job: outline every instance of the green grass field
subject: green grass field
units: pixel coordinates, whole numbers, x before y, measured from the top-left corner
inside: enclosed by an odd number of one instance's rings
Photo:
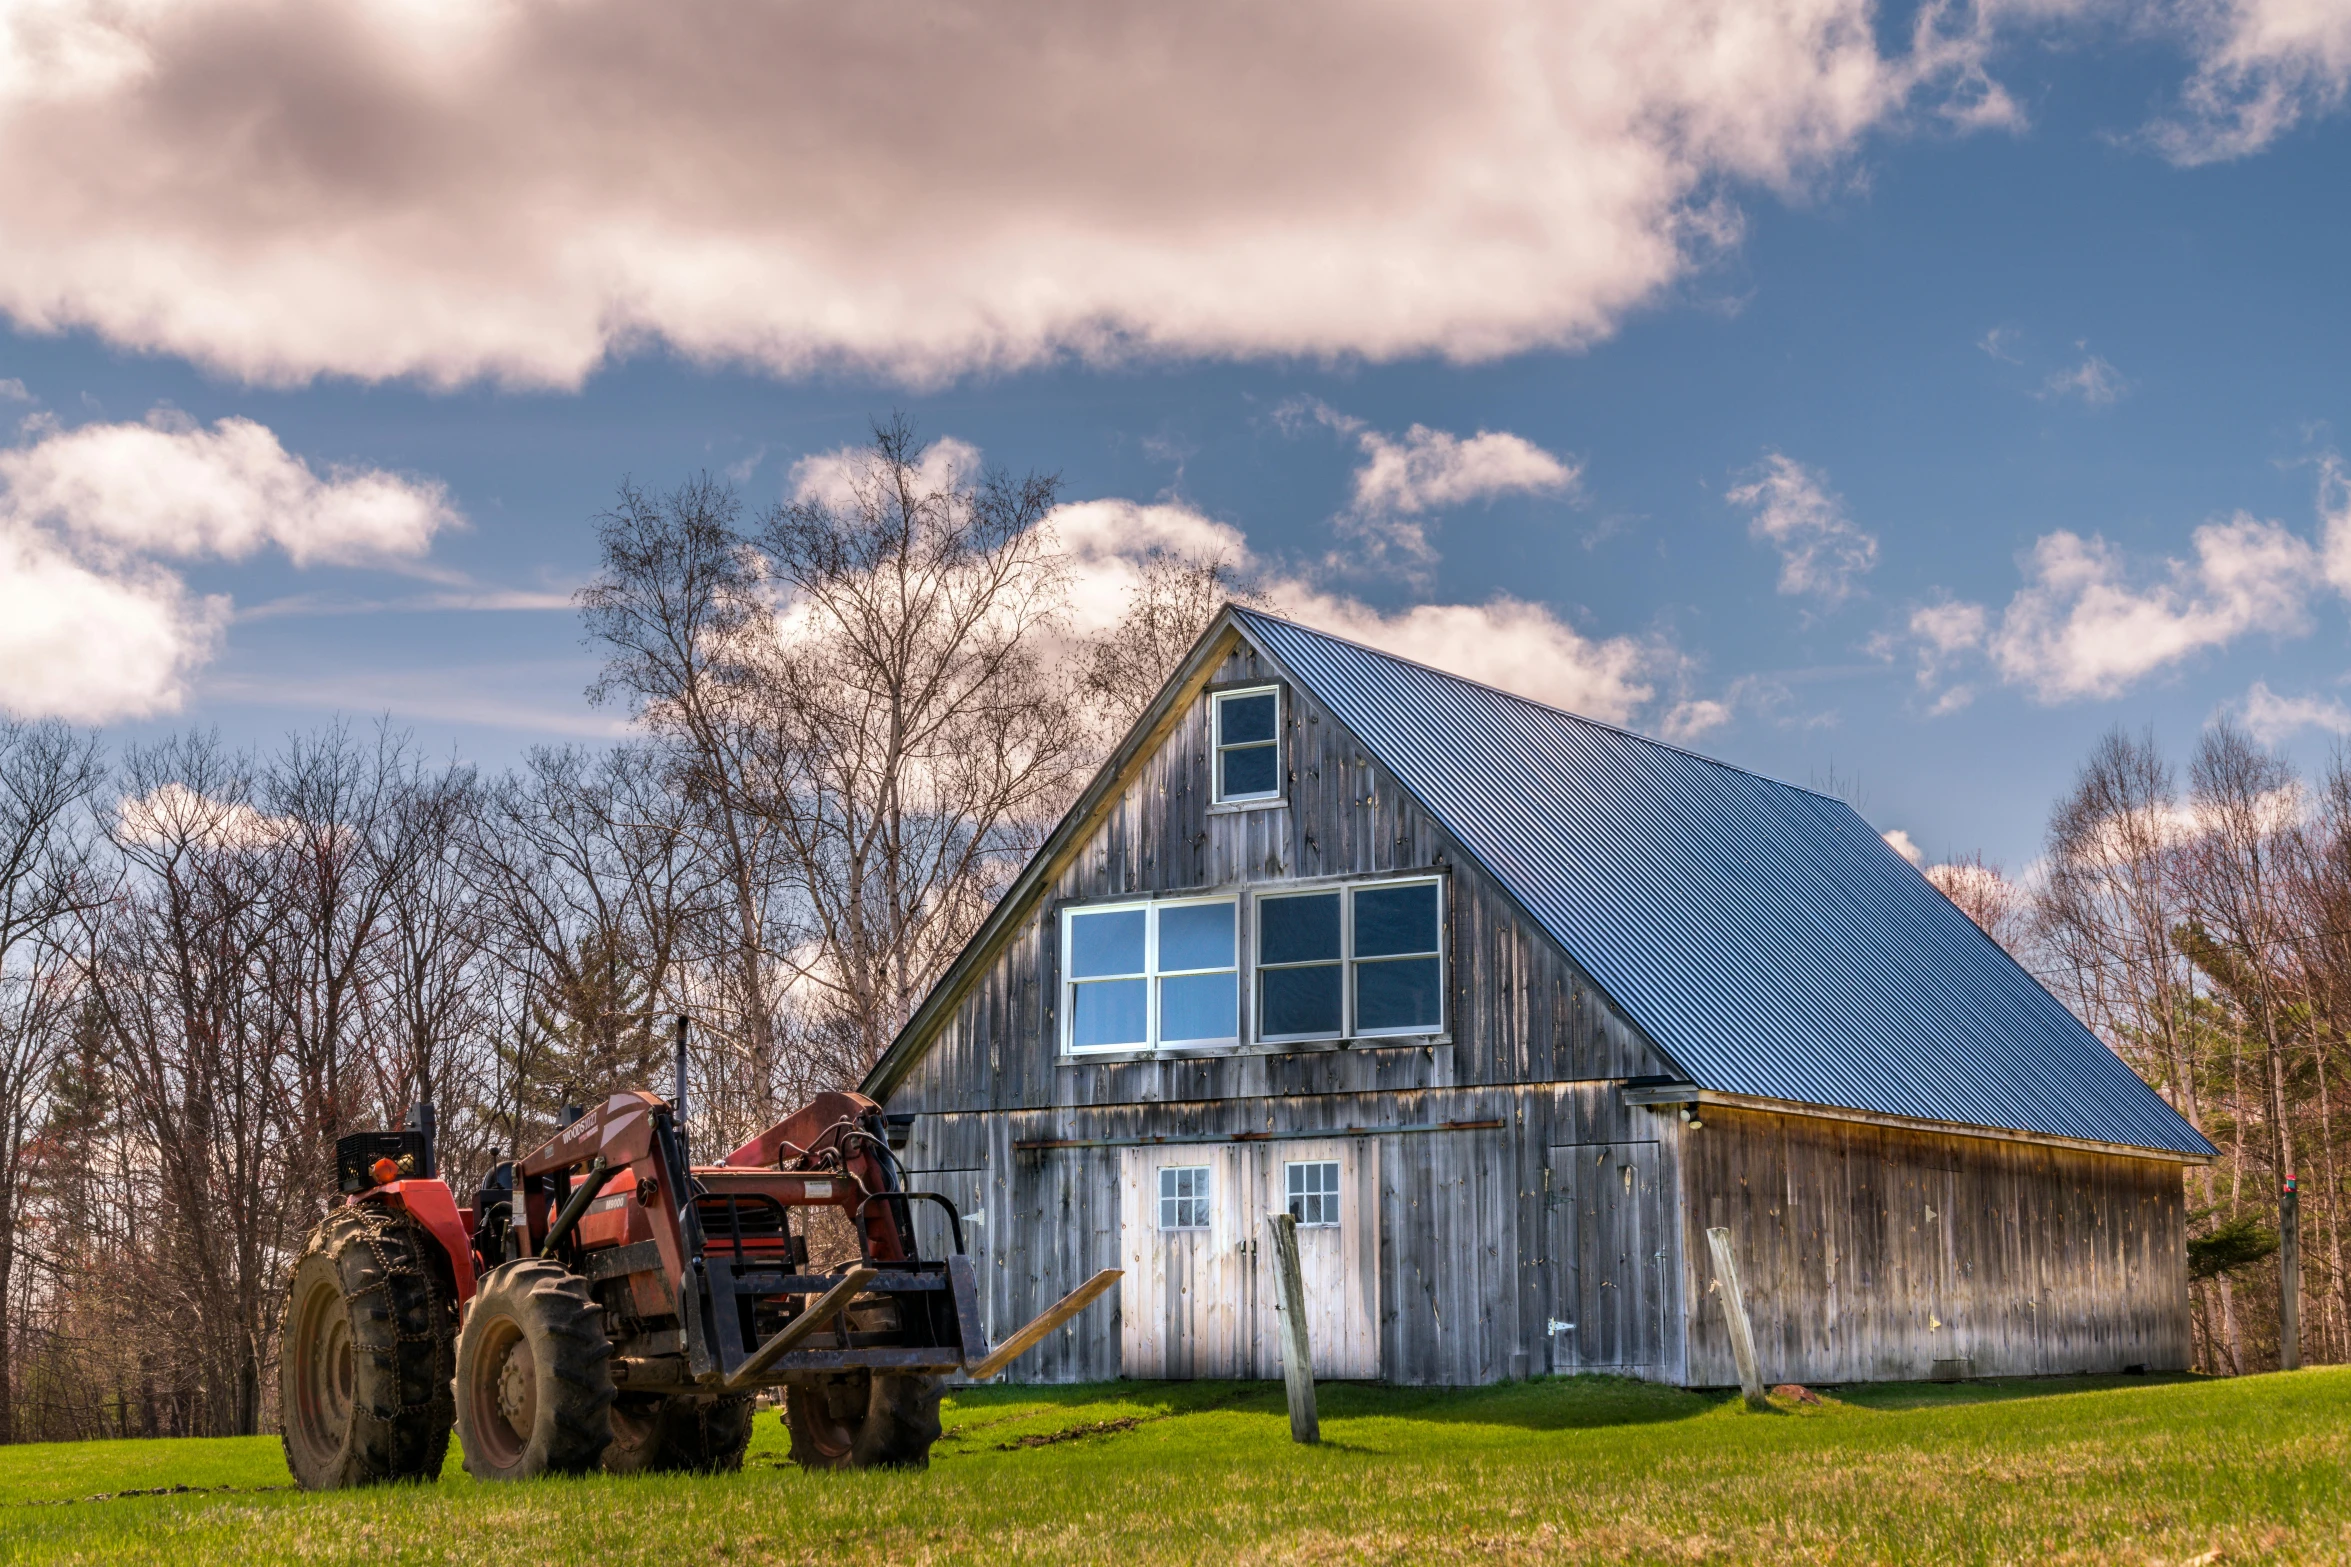
[[[991,1388],[954,1398],[928,1473],[810,1476],[785,1461],[779,1417],[764,1413],[745,1473],[721,1479],[593,1479],[477,1487],[453,1457],[439,1485],[312,1496],[292,1491],[274,1438],[41,1445],[0,1449],[0,1560],[107,1563],[603,1563],[1324,1562],[1711,1560],[2197,1562],[2351,1560],[2351,1368],[2222,1381],[2131,1378],[1852,1389],[1819,1406],[1750,1414],[1732,1401],[1594,1377],[1458,1392],[1324,1387],[1324,1446],[1291,1445],[1277,1385],[1119,1384],[1073,1389]],[[178,1486],[181,1494],[97,1496]]]

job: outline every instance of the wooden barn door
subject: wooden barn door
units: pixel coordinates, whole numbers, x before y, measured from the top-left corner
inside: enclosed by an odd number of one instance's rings
[[[1252,1229],[1248,1219],[1257,1180],[1252,1151],[1226,1144],[1181,1148],[1135,1148],[1122,1151],[1120,1216],[1124,1277],[1121,1282],[1122,1375],[1132,1378],[1250,1377],[1257,1375]]]
[[[1638,1372],[1664,1361],[1666,1290],[1664,1212],[1658,1176],[1658,1143],[1633,1142],[1557,1146],[1550,1150],[1550,1253],[1552,1371]]]
[[[1250,1216],[1255,1225],[1256,1376],[1280,1376],[1277,1292],[1264,1243],[1264,1214],[1292,1210],[1300,1216],[1297,1238],[1308,1309],[1308,1337],[1316,1377],[1369,1381],[1379,1376],[1378,1298],[1377,1148],[1363,1138],[1263,1143],[1248,1150],[1256,1166],[1256,1199]]]
[[[1366,1380],[1379,1376],[1376,1151],[1357,1138],[1306,1141],[1124,1150],[1121,1157],[1122,1375],[1133,1378],[1272,1378],[1280,1375],[1274,1287],[1265,1245],[1264,1216],[1287,1208],[1294,1182],[1310,1220],[1299,1228],[1301,1263],[1310,1306],[1309,1339],[1317,1376]]]

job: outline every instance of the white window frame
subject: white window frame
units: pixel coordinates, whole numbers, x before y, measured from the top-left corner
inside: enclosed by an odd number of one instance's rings
[[[1237,891],[1218,894],[1065,905],[1060,912],[1061,1045],[1064,1055],[1080,1057],[1161,1050],[1198,1051],[1231,1050],[1246,1037],[1247,934]],[[1076,991],[1080,985],[1111,978],[1081,979],[1071,974],[1074,921],[1078,917],[1133,911],[1144,912],[1144,967],[1139,974],[1115,976],[1120,979],[1142,979],[1146,992],[1146,1041],[1080,1046],[1075,1041]],[[1164,978],[1229,972],[1234,976],[1235,1033],[1221,1038],[1162,1043],[1161,982]],[[1164,909],[1221,904],[1233,909],[1234,960],[1230,968],[1162,970],[1159,965],[1159,916]]]
[[[1285,796],[1286,774],[1283,739],[1286,701],[1281,684],[1274,683],[1214,692],[1211,697],[1210,716],[1211,801],[1215,804],[1259,804],[1281,801]],[[1268,695],[1274,698],[1274,723],[1271,744],[1275,758],[1275,784],[1270,791],[1228,795],[1224,789],[1223,754],[1230,748],[1223,739],[1223,706],[1230,700]],[[1244,741],[1240,748],[1257,748],[1269,742]]]
[[[1263,1016],[1258,993],[1262,971],[1262,910],[1265,904],[1290,897],[1338,895],[1340,908],[1340,954],[1337,964],[1341,987],[1340,1027],[1337,1031],[1275,1035],[1253,1032],[1254,1043],[1269,1045],[1355,1039],[1424,1038],[1443,1034],[1449,1025],[1450,979],[1447,946],[1447,877],[1441,874],[1361,878],[1265,890],[1252,894],[1246,974],[1251,1021]],[[1355,954],[1354,901],[1356,892],[1429,884],[1437,888],[1435,947],[1439,1009],[1435,1024],[1366,1030],[1360,1027],[1356,1014],[1356,972],[1359,966],[1397,960],[1385,957],[1360,960]],[[1285,964],[1276,968],[1308,966]]]
[[[1308,1196],[1327,1201],[1332,1217],[1310,1221],[1297,1217],[1296,1222],[1300,1229],[1339,1228],[1343,1224],[1342,1163],[1335,1159],[1311,1159],[1283,1162],[1283,1211],[1294,1213],[1293,1204]],[[1308,1168],[1326,1168],[1331,1171],[1332,1184],[1328,1191],[1305,1193],[1292,1190],[1292,1172]]]
[[[1449,1002],[1449,975],[1446,952],[1446,878],[1432,875],[1378,878],[1347,882],[1343,907],[1343,938],[1345,955],[1344,1004],[1351,1038],[1421,1037],[1445,1032]],[[1434,937],[1437,974],[1438,1015],[1433,1024],[1370,1030],[1360,1028],[1355,1014],[1356,978],[1358,966],[1395,961],[1408,955],[1362,959],[1354,953],[1354,903],[1357,892],[1414,886],[1431,884],[1437,888]]]
[[[1163,1234],[1204,1233],[1214,1229],[1214,1195],[1215,1181],[1213,1165],[1165,1165],[1157,1167],[1158,1230]],[[1170,1205],[1180,1205],[1187,1202],[1198,1202],[1201,1206],[1202,1222],[1198,1224],[1169,1224]],[[1179,1193],[1171,1195],[1168,1190],[1169,1176],[1195,1173],[1201,1177],[1199,1193],[1189,1196]]]
[[[1259,989],[1262,974],[1296,967],[1336,967],[1341,990],[1339,1024],[1337,1030],[1274,1035],[1257,1032],[1256,1041],[1263,1044],[1324,1041],[1348,1038],[1350,980],[1347,955],[1352,937],[1348,925],[1350,904],[1347,884],[1337,883],[1258,892],[1251,899],[1249,970],[1252,1022],[1264,1016]],[[1263,948],[1263,911],[1268,904],[1296,898],[1336,896],[1339,906],[1339,951],[1335,962],[1320,959],[1308,963],[1268,965],[1260,959]]]

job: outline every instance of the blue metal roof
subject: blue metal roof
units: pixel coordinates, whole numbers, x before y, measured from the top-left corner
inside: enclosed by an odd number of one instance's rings
[[[1239,625],[1340,719],[1699,1085],[1713,1091],[2202,1155],[2214,1147],[1843,802],[1261,614],[1237,611]]]

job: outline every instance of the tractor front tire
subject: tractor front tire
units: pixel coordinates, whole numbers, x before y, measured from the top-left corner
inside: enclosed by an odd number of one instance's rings
[[[615,1474],[670,1472],[725,1473],[740,1471],[752,1432],[753,1403],[749,1394],[707,1399],[703,1397],[622,1395],[611,1408],[612,1441],[603,1454],[604,1469]]]
[[[314,1229],[290,1276],[280,1347],[281,1436],[288,1467],[301,1488],[313,1490],[439,1478],[454,1416],[450,1389],[457,1325],[456,1301],[432,1253],[437,1243],[404,1213],[370,1203],[335,1209]]]
[[[790,1437],[790,1456],[798,1465],[814,1471],[880,1467],[926,1469],[931,1447],[941,1434],[938,1406],[944,1387],[943,1379],[929,1376],[856,1372],[813,1385],[792,1385],[788,1390],[785,1417]]]
[[[609,1413],[616,1396],[609,1368],[610,1345],[602,1325],[602,1313],[583,1278],[546,1259],[528,1258],[502,1265],[486,1276],[467,1314],[456,1355],[456,1417],[468,1472],[479,1481],[584,1473],[596,1468],[613,1436]]]

